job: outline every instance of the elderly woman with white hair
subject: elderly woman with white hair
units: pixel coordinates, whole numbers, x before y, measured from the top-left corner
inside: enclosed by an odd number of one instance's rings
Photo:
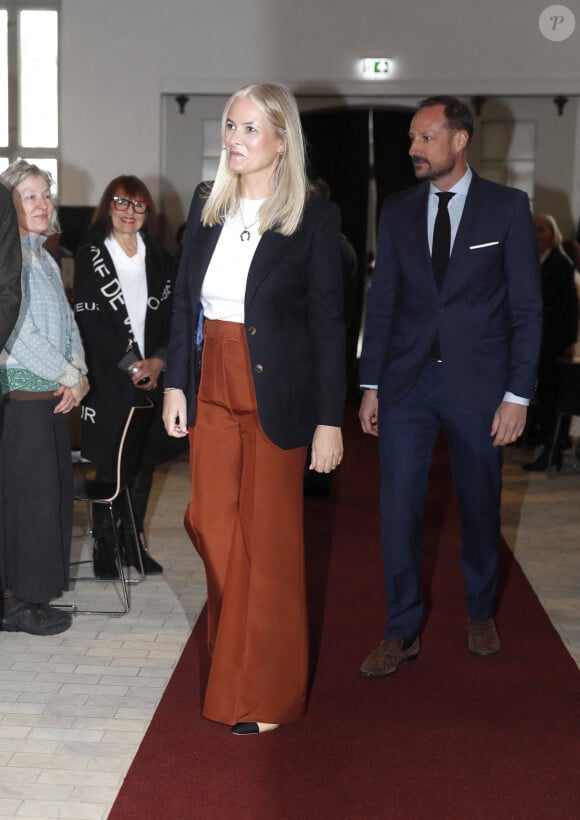
[[[538,472],[547,470],[551,440],[556,419],[556,409],[560,387],[557,361],[561,358],[571,358],[578,331],[578,299],[575,286],[573,263],[564,251],[562,234],[553,216],[549,214],[540,214],[535,217],[536,234],[541,265],[541,275],[543,314],[543,331],[538,372],[537,400],[532,408],[530,432],[544,446],[535,460],[522,465],[524,470]],[[559,445],[555,454],[556,467],[561,466],[561,453]],[[561,431],[561,439],[567,435],[567,429]]]
[[[51,190],[52,179],[49,173],[21,159],[11,164],[0,177],[0,181],[11,191],[17,215],[22,251],[22,301],[16,324],[0,355],[0,523],[0,577],[2,588],[2,612],[1,629],[45,636],[62,632],[71,626],[71,615],[49,605],[49,601],[67,588],[72,530],[73,484],[67,414],[79,404],[88,390],[87,370],[80,335],[66,297],[58,266],[43,246],[47,235],[59,230]]]

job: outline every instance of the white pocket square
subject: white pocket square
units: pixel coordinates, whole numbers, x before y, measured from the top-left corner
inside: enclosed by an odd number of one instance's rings
[[[493,241],[491,242],[490,242],[479,244],[469,246],[469,250],[478,249],[499,245],[499,241]]]

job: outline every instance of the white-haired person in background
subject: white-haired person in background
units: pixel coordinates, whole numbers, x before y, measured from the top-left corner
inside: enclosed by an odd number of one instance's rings
[[[71,626],[72,615],[49,605],[49,601],[67,588],[72,530],[73,480],[67,414],[81,402],[89,387],[82,343],[62,282],[58,265],[43,247],[47,235],[59,230],[51,189],[52,180],[49,173],[21,159],[10,165],[0,176],[0,182],[11,191],[19,225],[22,255],[22,300],[17,321],[0,355],[0,387],[2,394],[0,409],[0,573],[2,588],[2,630],[21,631],[44,636],[62,632]]]
[[[573,263],[564,251],[562,234],[553,216],[549,214],[540,214],[535,217],[536,233],[541,266],[541,277],[543,316],[542,340],[538,370],[538,382],[535,402],[532,406],[529,433],[533,441],[542,445],[542,450],[534,460],[522,465],[526,471],[543,471],[547,469],[551,442],[556,421],[556,411],[560,388],[558,358],[571,359],[578,332],[578,299],[575,284]],[[562,426],[555,454],[556,467],[561,465],[561,449],[566,449],[569,425],[569,420]]]

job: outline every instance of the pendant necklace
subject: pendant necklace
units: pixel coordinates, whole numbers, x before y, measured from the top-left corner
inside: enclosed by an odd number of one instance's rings
[[[245,224],[242,211],[240,207],[239,211],[240,219],[242,223],[243,229],[240,234],[240,238],[241,242],[249,242],[251,237],[250,230],[254,225],[258,224],[259,220],[259,214],[254,221],[247,225]]]

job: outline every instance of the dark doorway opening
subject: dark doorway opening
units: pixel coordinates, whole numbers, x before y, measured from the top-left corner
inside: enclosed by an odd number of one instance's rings
[[[365,290],[369,273],[369,256],[374,250],[374,237],[382,203],[386,196],[416,183],[408,154],[408,132],[412,112],[405,110],[364,107],[335,108],[302,112],[302,122],[307,143],[309,176],[313,179],[323,177],[330,189],[330,198],[339,205],[342,215],[342,230],[355,249],[358,262],[355,285],[349,298],[353,302],[347,306],[348,331],[347,338],[347,363],[351,388],[356,385],[356,355],[364,307]]]

